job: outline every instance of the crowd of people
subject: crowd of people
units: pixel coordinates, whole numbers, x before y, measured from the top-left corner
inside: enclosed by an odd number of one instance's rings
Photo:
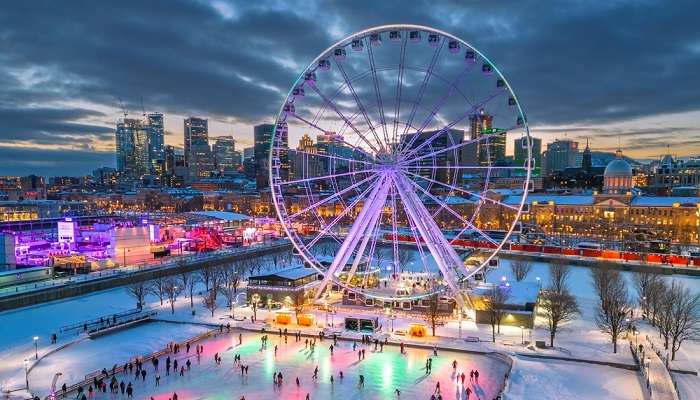
[[[149,374],[140,359],[127,362],[120,369],[115,365],[109,370],[103,369],[99,375],[93,377],[86,390],[82,385],[77,387],[77,400],[90,400],[100,393],[107,393],[107,386],[111,394],[126,396],[132,399],[135,395],[135,381],[145,383],[149,375],[153,376],[155,387],[159,387],[161,382],[159,357],[151,358],[152,372]],[[193,364],[190,358],[196,359],[197,364],[201,364],[201,357],[204,352],[204,345],[195,344],[194,354],[190,354],[192,344],[188,342],[183,345],[175,343],[168,345],[169,354],[164,359],[165,376],[170,376],[172,371],[175,378],[183,377],[191,371]],[[358,364],[366,359],[366,351],[373,346],[375,353],[382,353],[386,342],[370,336],[362,336],[360,342],[352,341],[351,348],[357,355]],[[479,370],[469,371],[469,385],[465,385],[466,381],[466,373],[458,370],[457,360],[452,361],[452,375],[457,385],[461,385],[468,400],[474,392],[470,385],[479,385]],[[321,331],[317,337],[305,337],[303,351],[307,351],[311,356],[315,351],[317,342],[323,341],[325,336]],[[233,368],[238,369],[242,377],[248,375],[250,365],[243,362],[241,353],[237,352],[233,354]],[[277,390],[282,390],[284,379],[282,370],[275,370],[272,374],[273,387]],[[263,327],[261,331],[259,352],[269,351],[270,338]],[[432,375],[433,359],[438,357],[437,348],[433,348],[433,354],[425,359],[425,375]],[[342,370],[329,374],[328,381],[331,385],[343,382],[346,377]],[[277,356],[278,344],[287,343],[289,332],[280,328],[278,332],[281,341],[272,348],[273,356]],[[432,400],[442,400],[442,395],[439,380],[430,398]],[[334,334],[328,348],[331,358],[338,345],[338,337]],[[222,355],[217,352],[213,356],[214,366],[219,367],[224,365]],[[357,389],[363,389],[365,385],[365,376],[361,373],[357,374]],[[310,377],[313,382],[319,382],[319,366],[315,367]],[[294,342],[302,342],[301,331],[293,332]],[[400,351],[403,356],[407,354],[406,346],[400,342]],[[297,376],[294,380],[298,389],[302,387],[301,378]],[[401,388],[397,387],[393,391],[398,400],[401,396]],[[238,345],[243,345],[243,335],[238,333]],[[68,387],[64,384],[62,388],[63,397],[66,397]],[[178,393],[173,393],[169,400],[178,400]],[[222,324],[218,331],[223,334],[224,328]],[[310,400],[311,394],[306,392],[306,399]],[[230,332],[230,325],[225,329]],[[245,400],[245,394],[240,399]]]

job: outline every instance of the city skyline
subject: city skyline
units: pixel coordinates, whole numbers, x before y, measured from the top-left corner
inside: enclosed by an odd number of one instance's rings
[[[164,113],[165,144],[183,146],[182,121],[191,115],[209,119],[210,138],[233,135],[241,149],[253,145],[253,125],[273,122],[282,100],[297,75],[312,58],[341,37],[367,26],[397,21],[433,25],[455,33],[490,55],[509,78],[529,116],[532,134],[545,142],[564,137],[582,142],[589,136],[596,150],[613,151],[620,144],[630,157],[652,159],[666,152],[666,144],[675,155],[687,156],[700,154],[700,133],[694,124],[700,119],[700,105],[692,90],[697,78],[692,73],[700,62],[699,38],[682,4],[630,3],[573,5],[564,3],[513,12],[514,3],[478,3],[465,8],[445,2],[402,9],[395,4],[372,5],[383,10],[366,16],[364,4],[295,4],[169,3],[165,7],[154,3],[138,6],[141,19],[128,18],[130,7],[105,5],[96,11],[68,4],[12,4],[0,13],[4,43],[0,79],[6,88],[0,96],[0,114],[5,124],[0,130],[0,157],[7,160],[0,175],[47,174],[81,175],[101,166],[114,166],[114,126],[122,114],[118,99],[122,98],[131,117],[150,112]],[[168,26],[185,26],[188,19],[197,19],[209,28],[172,30]],[[186,53],[206,62],[194,63],[180,56]],[[34,32],[30,26],[47,26],[43,33]],[[162,27],[155,16],[168,15]],[[671,20],[676,28],[671,31],[664,29]],[[439,12],[425,14],[425,7]],[[88,31],[92,40],[82,39]],[[601,39],[609,45],[600,48]],[[300,138],[289,137],[292,144]]]

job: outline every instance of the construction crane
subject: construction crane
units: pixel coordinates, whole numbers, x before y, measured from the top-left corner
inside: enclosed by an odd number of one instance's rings
[[[119,104],[121,109],[124,116],[124,119],[126,119],[128,115],[128,111],[121,98],[122,97],[118,97]]]

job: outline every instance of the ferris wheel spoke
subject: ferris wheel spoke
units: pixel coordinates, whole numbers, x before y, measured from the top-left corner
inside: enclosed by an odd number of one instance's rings
[[[472,169],[505,170],[523,170],[527,168],[523,166],[453,166],[447,165],[443,166],[437,165],[438,166],[428,165],[407,165],[402,168],[413,169],[448,169],[453,170],[468,169]]]
[[[500,245],[498,243],[480,229],[474,225],[469,221],[463,218],[460,214],[455,211],[444,202],[424,189],[419,185],[412,180],[408,180],[411,184],[417,188],[431,199],[442,208],[443,208],[455,217],[459,219],[463,223],[468,226],[472,229],[477,232],[488,241],[496,246]]]
[[[373,135],[377,142],[380,146],[380,150],[384,150],[385,148],[384,144],[378,135],[374,126],[371,121],[363,104],[349,79],[347,74],[344,68],[341,63],[336,60],[335,62],[352,95],[368,126]],[[379,105],[381,110],[381,105]]]
[[[425,75],[418,92],[416,99],[413,104],[412,109],[406,124],[404,128],[403,135],[405,136],[408,132],[411,127],[417,111],[418,110],[418,106],[421,102],[428,82],[433,75],[433,70],[437,62],[439,55],[441,51],[444,46],[445,40],[441,40],[439,46],[437,46],[434,52],[430,63],[426,71],[425,70]]]
[[[397,139],[398,127],[400,115],[401,101],[401,95],[403,83],[404,71],[405,56],[406,50],[406,43],[408,38],[406,34],[404,34],[401,46],[399,68],[396,90],[396,100],[394,117],[393,124],[392,139],[392,143],[396,143]]]
[[[500,206],[516,211],[518,210],[518,208],[501,202],[497,200],[486,197],[476,192],[471,191],[455,186],[451,185],[429,178],[423,176],[418,174],[413,173],[409,171],[404,171],[404,172],[416,177],[427,181],[436,184],[440,185],[449,189],[453,190],[472,196],[474,196],[484,201],[487,201]]]
[[[336,225],[359,204],[359,202],[364,200],[366,196],[370,193],[373,188],[372,187],[368,187],[361,193],[338,215],[317,234],[310,242],[306,244],[306,247],[312,247],[327,234],[330,233],[331,229]]]
[[[461,147],[484,140],[490,140],[496,136],[490,135],[481,135],[479,137],[461,142],[451,146],[441,149],[435,151],[430,153],[424,154],[402,162],[400,166],[404,166],[407,164],[411,164],[417,161],[450,151],[455,150]],[[415,154],[415,151],[425,146],[426,142],[424,142],[418,147],[414,150],[413,154]],[[512,129],[516,128],[518,126],[514,126],[506,130],[501,134],[504,134]],[[432,136],[431,141],[432,141],[436,136]]]
[[[455,150],[465,146],[479,142],[486,139],[490,139],[490,136],[483,135],[474,139],[466,140],[448,147],[435,150],[425,154],[418,155],[418,156],[400,163],[401,168],[411,164],[424,159],[435,157],[435,156],[446,152]],[[420,147],[425,147],[421,145]]]
[[[333,174],[315,177],[310,178],[306,178],[289,181],[276,182],[280,185],[289,185],[293,184],[304,183],[321,180],[325,180],[334,179],[339,177],[348,176],[356,174],[367,173],[372,173],[376,171],[372,169],[365,169],[367,170],[352,171],[344,173]]]
[[[351,159],[329,154],[319,153],[312,153],[297,149],[288,149],[289,152],[293,152],[299,154],[303,154],[309,158],[316,157],[325,158],[330,159],[336,161],[345,161],[351,163],[359,163],[369,165],[375,165],[374,163],[367,161],[360,160],[356,159]],[[362,153],[362,155],[366,155],[366,153]]]
[[[415,148],[411,149],[412,144],[418,136],[417,133],[413,135],[411,143],[409,145],[402,147],[402,152],[404,160],[405,159],[416,153],[429,144],[436,138],[443,134],[448,132],[453,127],[469,116],[474,114],[479,109],[504,92],[505,91],[497,90],[481,102],[472,106],[471,108],[431,136],[428,140],[425,141]],[[403,153],[405,150],[408,153]]]
[[[373,150],[378,153],[378,149],[360,132],[340,110],[335,103],[326,96],[318,89],[314,83],[308,84],[323,100],[355,133]]]
[[[377,174],[375,173],[370,176],[356,183],[321,200],[316,202],[305,208],[295,213],[288,217],[291,220],[309,211],[313,210],[326,203],[341,196],[366,183],[375,178],[376,178]]]
[[[380,123],[382,127],[385,140],[385,144],[388,146],[390,142],[389,141],[387,130],[383,104],[381,96],[377,74],[377,70],[374,59],[372,47],[371,43],[367,43],[368,54],[368,58],[372,75],[376,99],[377,99],[378,109],[380,116]]]
[[[295,113],[292,114],[292,116],[302,122],[326,135],[331,135],[332,133],[322,128],[315,123],[306,119]],[[356,146],[349,143],[342,139],[342,143],[351,147],[355,150],[368,157],[375,161],[375,157],[366,151],[361,148]]]
[[[415,141],[440,111],[449,98],[455,93],[456,89],[465,77],[467,72],[471,69],[472,65],[467,65],[450,84],[448,89],[441,99],[435,104],[431,111],[417,131],[410,139],[405,146],[402,146],[400,152],[403,152],[406,148],[410,149]]]

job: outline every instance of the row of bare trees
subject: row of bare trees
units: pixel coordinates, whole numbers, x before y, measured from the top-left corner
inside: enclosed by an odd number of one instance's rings
[[[694,293],[677,280],[665,280],[660,275],[649,272],[639,272],[634,275],[633,282],[637,297],[637,302],[641,309],[643,317],[659,330],[659,334],[664,342],[664,348],[671,352],[671,360],[675,360],[676,355],[683,342],[700,338],[700,293]]]
[[[171,313],[174,314],[177,297],[183,292],[190,300],[190,308],[194,310],[194,300],[197,289],[203,286],[203,290],[198,293],[202,298],[202,304],[213,316],[218,307],[217,299],[220,293],[225,299],[227,308],[231,309],[231,317],[234,318],[234,308],[239,288],[246,273],[251,274],[260,263],[260,259],[242,259],[229,263],[216,266],[205,266],[197,271],[187,272],[182,272],[176,275],[167,275],[162,271],[149,281],[137,282],[126,287],[128,295],[136,301],[138,309],[142,309],[147,295],[154,295],[159,301],[162,307],[166,301],[170,304]]]

